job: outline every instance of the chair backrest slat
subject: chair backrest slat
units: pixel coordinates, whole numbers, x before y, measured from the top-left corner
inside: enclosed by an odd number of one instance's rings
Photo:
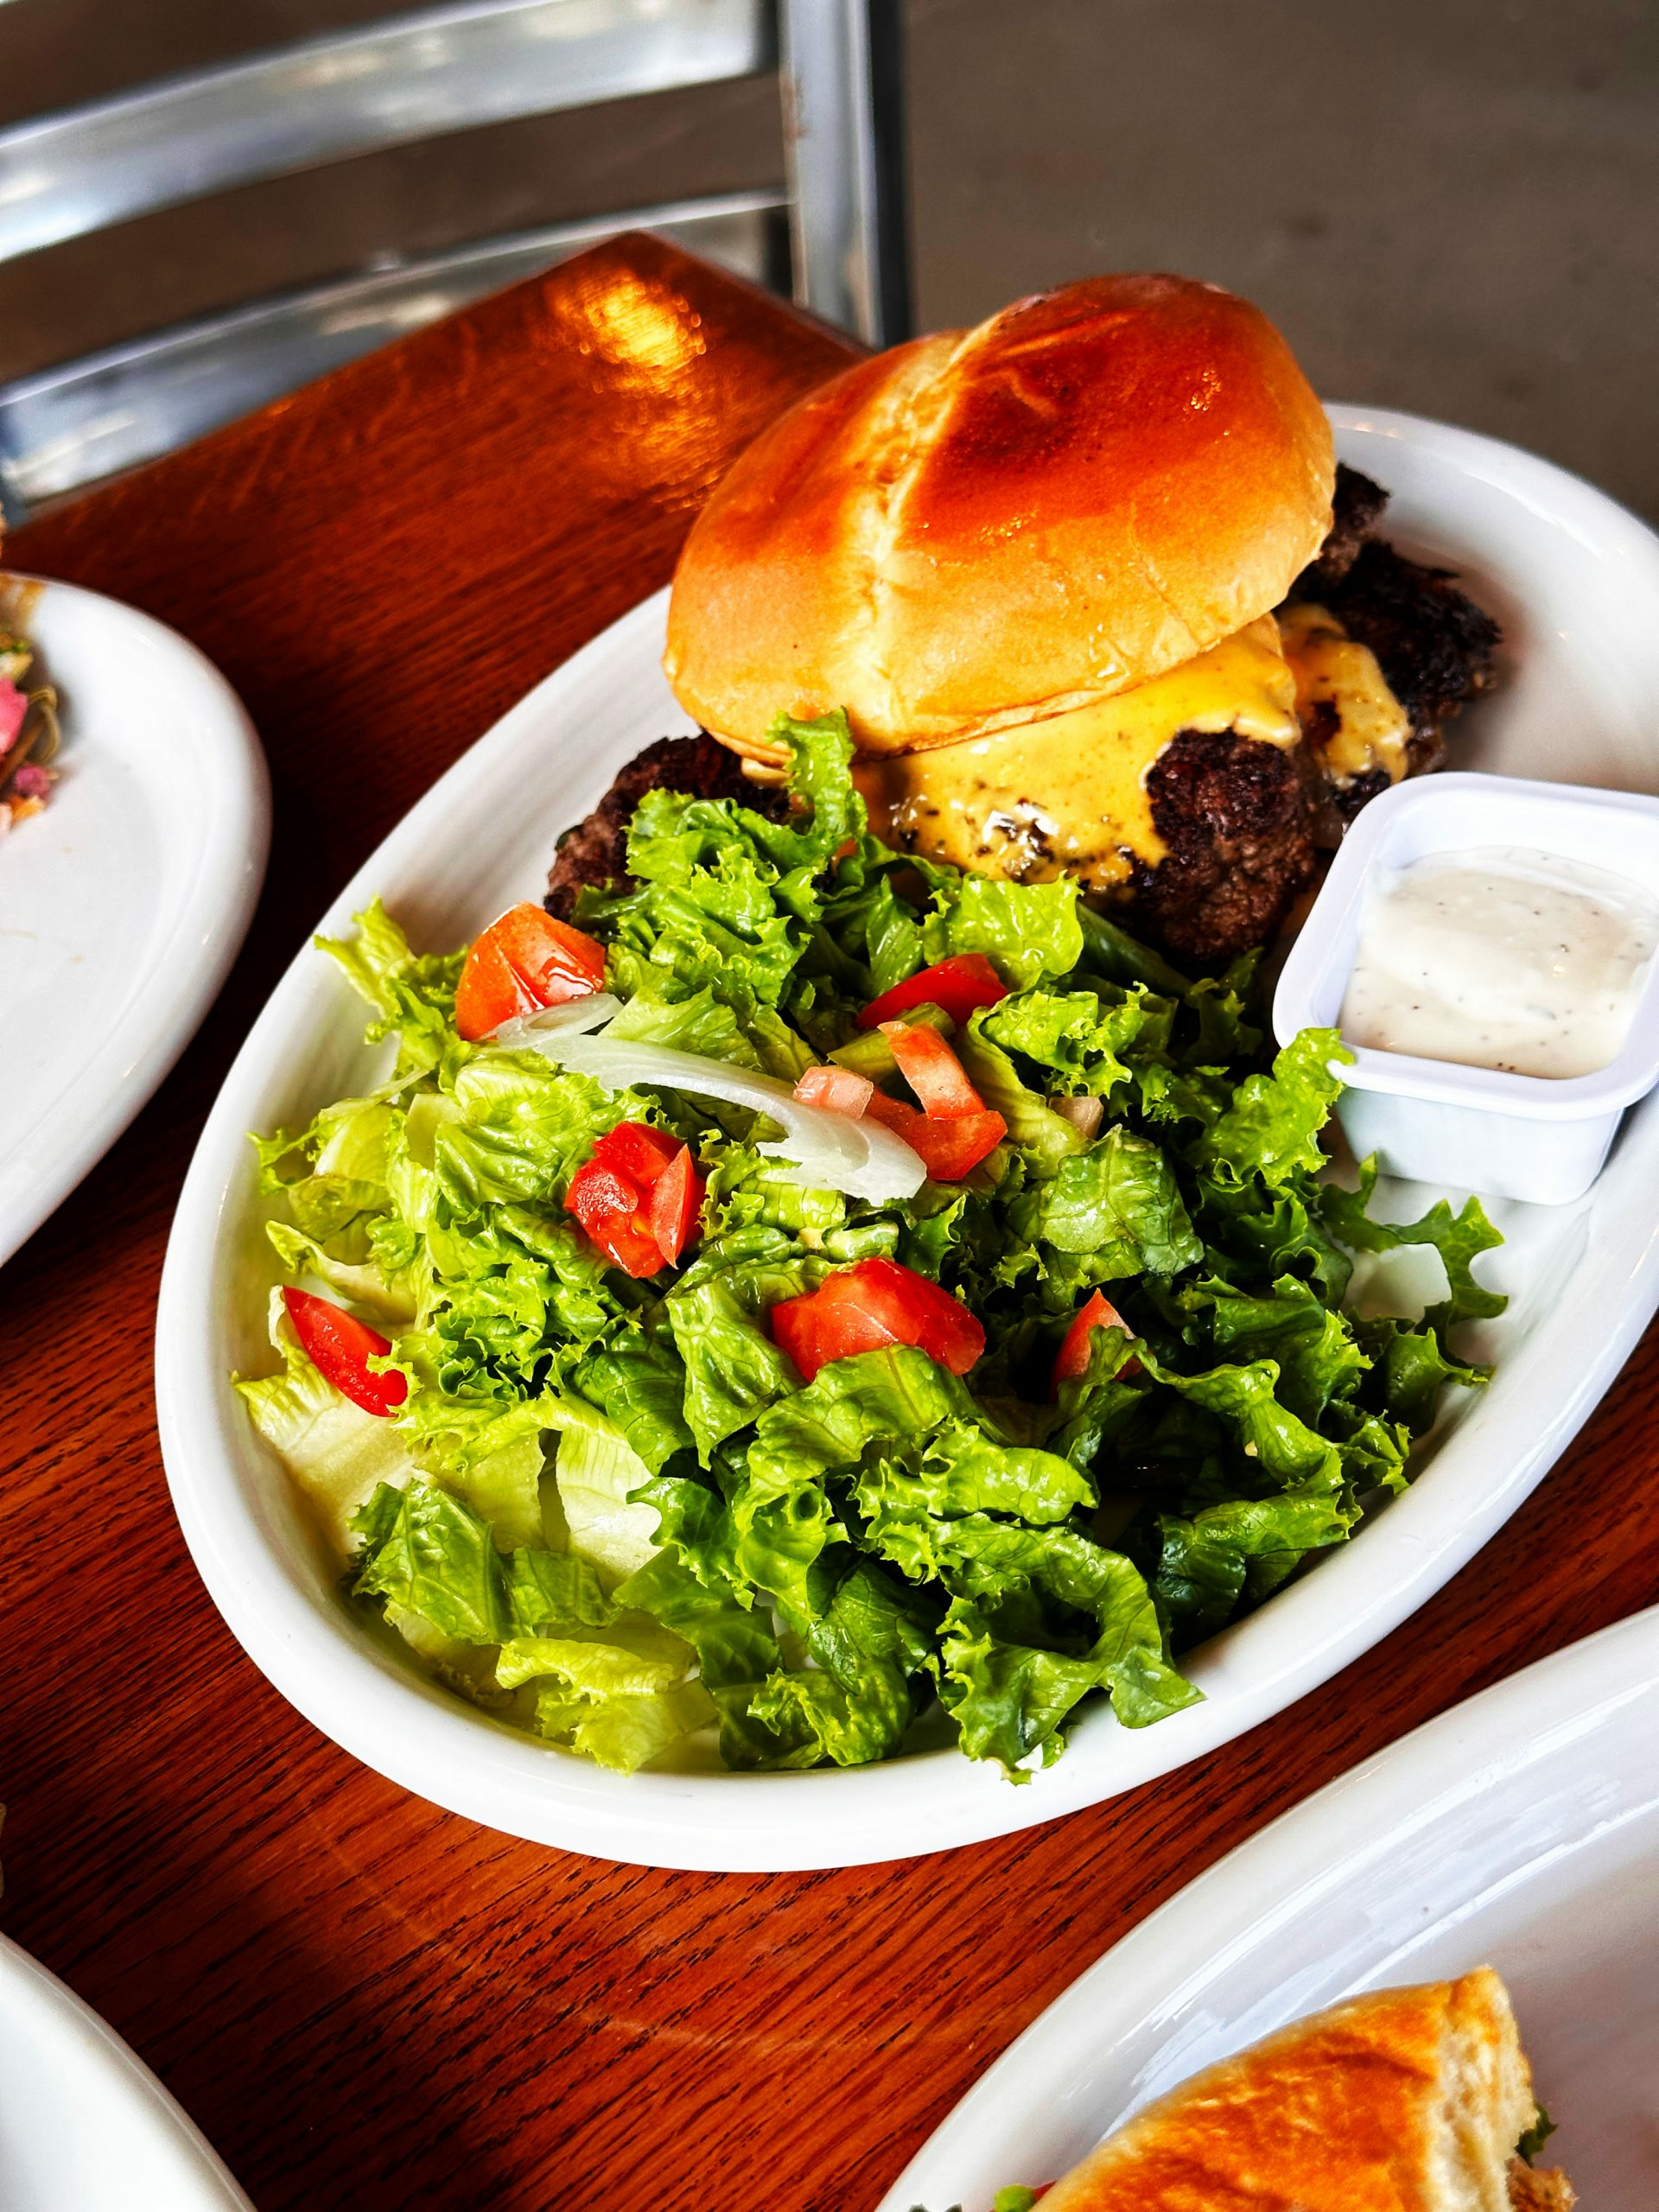
[[[772,10],[765,0],[463,0],[194,73],[0,131],[0,259],[5,259],[221,189],[442,133],[637,94],[747,75],[775,65]]]
[[[880,346],[908,336],[911,314],[906,213],[900,10],[896,0],[779,0],[795,298],[817,315]]]

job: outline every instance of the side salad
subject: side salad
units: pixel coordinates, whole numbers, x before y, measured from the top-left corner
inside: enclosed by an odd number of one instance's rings
[[[378,1087],[256,1143],[282,1277],[270,1302],[279,1373],[239,1383],[250,1415],[303,1491],[351,1595],[455,1691],[511,1724],[618,1769],[719,1761],[733,1770],[855,1764],[948,1738],[1019,1778],[1058,1756],[1078,1707],[1097,1695],[1138,1728],[1195,1701],[1179,1655],[1254,1606],[1407,1482],[1411,1440],[1432,1423],[1443,1384],[1482,1381],[1447,1345],[1456,1323],[1500,1310],[1471,1266],[1498,1238],[1474,1199],[1402,1227],[1370,1219],[1370,1167],[1351,1192],[1320,1176],[1339,1039],[1313,1030],[1268,1056],[1249,960],[1192,982],[1080,903],[1072,882],[1019,886],[897,855],[868,833],[842,717],[775,727],[794,764],[789,818],[659,789],[639,804],[622,884],[583,894],[571,925],[519,906],[463,952],[418,954],[377,903],[349,941],[323,944],[365,998],[393,1060]],[[1343,1309],[1355,1252],[1433,1246],[1448,1291],[1421,1319],[1361,1318]]]

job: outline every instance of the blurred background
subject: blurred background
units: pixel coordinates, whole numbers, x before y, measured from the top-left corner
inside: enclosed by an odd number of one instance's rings
[[[1021,292],[1104,268],[1166,267],[1217,280],[1257,300],[1280,324],[1325,396],[1415,409],[1534,447],[1659,519],[1659,444],[1649,427],[1659,342],[1659,8],[1638,0],[862,0],[877,42],[879,160],[889,163],[889,239],[906,227],[909,300],[890,269],[887,330],[969,322]],[[396,13],[377,0],[0,0],[0,482],[14,514],[138,459],[153,448],[556,257],[637,211],[758,280],[789,289],[786,130],[772,10],[761,0],[511,0]],[[538,31],[579,67],[623,41],[657,40],[656,63],[588,73],[582,105],[513,113],[550,95],[474,86],[461,128],[429,97],[453,37],[476,38],[493,19]],[[317,159],[331,105],[386,70],[388,19],[405,35],[355,149]],[[797,42],[831,30],[842,0],[792,0]],[[813,304],[880,335],[880,303],[848,306],[830,280]],[[254,67],[299,48],[300,75]],[[130,96],[162,83],[160,105]]]

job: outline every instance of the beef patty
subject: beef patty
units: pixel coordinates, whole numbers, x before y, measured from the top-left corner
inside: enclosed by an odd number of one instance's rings
[[[1154,825],[1170,850],[1156,868],[1138,868],[1122,909],[1127,923],[1189,967],[1210,968],[1270,938],[1317,871],[1316,849],[1336,843],[1345,823],[1391,780],[1380,766],[1338,788],[1320,778],[1306,745],[1293,753],[1229,732],[1212,735],[1187,731],[1165,750],[1147,778]],[[1410,724],[1405,772],[1419,774],[1439,765],[1444,753],[1443,724],[1496,681],[1497,623],[1455,586],[1452,572],[1410,562],[1375,533],[1389,494],[1359,472],[1338,465],[1331,530],[1317,559],[1296,578],[1287,599],[1321,606],[1371,652]]]
[[[1318,558],[1296,579],[1287,599],[1319,604],[1338,618],[1351,636],[1369,647],[1412,724],[1410,773],[1437,765],[1444,751],[1441,726],[1471,699],[1490,690],[1496,682],[1495,652],[1502,633],[1497,622],[1456,587],[1452,571],[1409,562],[1373,532],[1389,495],[1359,473],[1339,464],[1333,502],[1333,526]]]
[[[1116,904],[1127,925],[1191,968],[1211,968],[1268,940],[1316,873],[1318,847],[1336,842],[1344,822],[1389,781],[1385,768],[1359,776],[1339,791],[1323,782],[1306,746],[1291,752],[1236,734],[1185,730],[1163,751],[1147,779],[1154,824],[1168,851],[1157,867],[1139,866]],[[1295,581],[1287,599],[1320,605],[1372,653],[1410,723],[1406,772],[1421,772],[1440,763],[1444,722],[1494,683],[1498,626],[1457,587],[1451,572],[1409,562],[1376,534],[1389,494],[1357,471],[1338,466],[1332,527],[1318,557]],[[658,785],[706,797],[736,799],[777,819],[788,809],[785,792],[744,775],[739,758],[708,734],[657,741],[626,766],[592,813],[560,839],[545,897],[549,910],[568,918],[583,886],[626,885],[626,830],[641,797]]]
[[[1168,850],[1157,867],[1138,866],[1123,910],[1129,926],[1188,968],[1210,967],[1268,940],[1316,868],[1307,792],[1297,752],[1225,732],[1210,734],[1190,730],[1180,733],[1156,760],[1147,779],[1154,825]]]
[[[651,789],[661,787],[703,798],[734,799],[776,820],[787,812],[787,794],[781,787],[759,783],[743,773],[740,758],[704,732],[694,737],[658,740],[626,765],[592,813],[559,838],[543,903],[549,912],[568,920],[583,887],[632,888],[626,867],[627,830],[639,802]]]

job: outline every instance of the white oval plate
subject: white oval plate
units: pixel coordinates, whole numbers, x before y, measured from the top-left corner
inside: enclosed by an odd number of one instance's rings
[[[987,2211],[999,2186],[1055,2179],[1135,2111],[1204,2068],[1291,2021],[1369,1988],[1440,1979],[1491,1963],[1510,1987],[1540,2094],[1560,2128],[1547,2154],[1570,2175],[1584,2205],[1624,2212],[1659,2203],[1659,1986],[1653,1933],[1659,1920],[1659,1609],[1652,1609],[1557,1654],[1455,1708],[1340,1778],[1230,1854],[1120,1942],[1043,2012],[963,2098],[885,2196],[877,2212]]]
[[[248,2200],[179,2106],[124,2042],[84,2002],[10,1940],[0,1936],[0,2202],[7,2212],[253,2212]]]
[[[766,1776],[613,1774],[550,1749],[467,1707],[365,1632],[347,1610],[281,1468],[252,1433],[227,1377],[269,1365],[264,1304],[273,1275],[245,1133],[305,1122],[320,1104],[370,1085],[379,1062],[360,1046],[360,1007],[334,965],[306,950],[279,984],[233,1067],[204,1131],[175,1220],[158,1309],[156,1381],[161,1433],[175,1508],[200,1573],[233,1632],[274,1684],[317,1726],[379,1771],[442,1805],[522,1837],[626,1861],[709,1870],[772,1871],[867,1863],[970,1843],[1093,1803],[1203,1755],[1290,1704],[1385,1635],[1443,1584],[1511,1513],[1569,1440],[1618,1370],[1659,1297],[1659,1099],[1632,1116],[1596,1189],[1568,1209],[1493,1208],[1510,1241],[1490,1270],[1514,1302],[1480,1347],[1500,1363],[1491,1389],[1457,1402],[1422,1450],[1420,1478],[1358,1538],[1189,1661],[1206,1701],[1141,1732],[1120,1730],[1103,1704],[1084,1714],[1057,1765],[1020,1787],[947,1750],[861,1770]],[[1627,513],[1577,480],[1511,448],[1404,416],[1334,410],[1343,453],[1394,488],[1399,542],[1458,565],[1502,611],[1514,639],[1505,689],[1481,709],[1465,754],[1490,767],[1659,791],[1659,543]],[[453,946],[513,899],[538,895],[555,833],[594,804],[618,766],[651,740],[690,728],[660,675],[665,593],[621,619],[529,695],[419,803],[335,903],[321,926],[336,931],[377,891],[422,945]],[[1427,1194],[1398,1185],[1388,1196],[1397,1211],[1421,1211]]]
[[[265,761],[245,710],[221,676],[191,644],[147,614],[76,586],[3,575],[0,586],[31,599],[23,625],[62,701],[61,775],[44,814],[20,824],[0,842],[0,1263],[15,1252],[101,1158],[160,1084],[202,1020],[241,944],[263,879],[270,836]]]

